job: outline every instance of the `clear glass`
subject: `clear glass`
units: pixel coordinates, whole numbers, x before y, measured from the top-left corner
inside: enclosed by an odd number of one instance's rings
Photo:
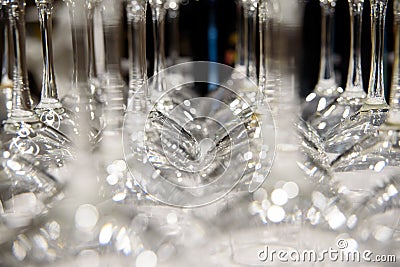
[[[87,7],[87,16],[88,40],[89,62],[89,81],[91,89],[91,93],[93,94],[96,101],[103,104],[104,101],[101,89],[101,83],[97,68],[96,46],[95,41],[95,18],[97,11],[101,8],[101,4],[102,0],[88,0]]]
[[[62,196],[61,194],[63,186],[54,176],[43,170],[36,158],[25,155],[15,154],[1,150],[0,165],[0,245],[15,238],[20,234],[26,231],[33,223],[34,219],[44,215]]]
[[[371,17],[372,55],[371,70],[367,97],[364,104],[359,111],[331,129],[326,135],[324,147],[327,153],[331,154],[333,159],[350,148],[364,137],[376,133],[379,126],[385,122],[389,108],[385,100],[384,93],[383,59],[384,47],[384,35],[387,0],[381,0],[377,1],[373,0],[371,3]]]
[[[362,18],[364,0],[349,0],[351,40],[350,41],[350,57],[346,87],[344,93],[334,102],[321,111],[317,111],[314,115],[309,118],[310,125],[315,128],[319,135],[324,136],[329,130],[348,117],[354,114],[360,109],[366,98],[366,95],[364,91],[362,79],[361,60],[361,40]]]
[[[120,131],[123,124],[123,118],[127,103],[128,88],[122,77],[121,70],[121,54],[122,32],[122,17],[121,15],[123,11],[122,0],[115,1],[111,0],[102,0],[102,19],[104,35],[105,53],[105,72],[102,77],[101,86],[105,101],[103,108],[104,130],[108,132],[116,130]]]
[[[147,83],[147,71],[146,48],[146,17],[147,1],[129,1],[126,8],[128,25],[128,34],[129,56],[130,67],[129,70],[129,101],[133,99],[138,102],[131,106],[139,105],[139,109],[144,103],[142,103],[143,99],[147,99],[149,95]]]
[[[321,56],[318,82],[313,91],[305,99],[302,109],[302,118],[307,121],[314,113],[321,111],[337,99],[343,90],[336,84],[332,54],[333,50],[333,37],[334,15],[336,3],[336,0],[320,0],[321,10]]]
[[[250,78],[253,82],[257,82],[256,54],[256,38],[257,12],[258,8],[259,0],[243,0],[244,24],[244,30],[243,34],[244,42],[243,47],[244,57],[245,61],[244,64],[246,68],[246,76]]]
[[[68,5],[71,28],[73,55],[73,72],[72,76],[71,89],[61,100],[63,106],[75,114],[78,125],[77,129],[83,131],[83,133],[78,132],[78,135],[88,137],[92,144],[96,144],[101,136],[100,131],[103,127],[97,109],[97,104],[92,95],[88,79],[88,39],[87,30],[86,7],[86,3],[81,3],[82,0],[65,0],[66,4]],[[88,126],[90,131],[83,130],[83,126]],[[88,119],[79,118],[80,115]],[[80,125],[80,123],[84,123],[85,125]]]
[[[364,139],[340,156],[332,165],[337,173],[336,175],[352,195],[357,190],[361,196],[369,195],[374,195],[375,187],[380,187],[387,182],[398,172],[400,164],[400,125],[398,109],[399,97],[399,68],[400,26],[400,6],[397,0],[394,6],[395,54],[393,73],[393,80],[390,98],[390,110],[388,116],[387,121],[380,126],[374,134],[367,135]],[[351,175],[352,179],[348,179],[342,178]]]
[[[0,40],[1,44],[0,45],[2,53],[1,58],[1,66],[0,89],[0,121],[2,122],[7,119],[11,110],[12,102],[12,63],[11,61],[12,55],[10,47],[9,34],[8,35],[9,29],[7,8],[5,4],[0,3],[0,18],[1,22],[0,29],[1,33]]]
[[[70,140],[63,134],[57,130],[41,122],[35,112],[31,110],[31,101],[27,76],[27,70],[25,52],[25,24],[24,20],[25,14],[25,1],[10,0],[5,2],[8,9],[10,28],[10,32],[13,55],[13,85],[12,108],[9,118],[4,123],[3,127],[4,131],[2,135],[3,143],[9,150],[16,151],[23,154],[30,154],[36,156],[44,166],[51,167],[63,165],[66,160],[71,159],[71,155],[69,151],[71,144]]]
[[[168,0],[149,0],[150,5],[152,14],[153,27],[154,49],[154,71],[153,75],[155,78],[151,86],[155,91],[164,92],[167,88],[166,79],[165,75],[163,71],[166,67],[165,58],[165,24],[166,10],[165,5]]]
[[[52,28],[53,0],[37,0],[36,3],[38,9],[41,33],[42,37],[43,67],[42,88],[40,101],[34,110],[42,122],[60,131],[73,140],[77,132],[77,127],[74,116],[71,111],[69,111],[64,108],[59,100],[53,61]]]

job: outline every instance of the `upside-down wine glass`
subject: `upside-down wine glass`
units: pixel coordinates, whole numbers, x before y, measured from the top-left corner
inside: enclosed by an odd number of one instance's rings
[[[390,177],[393,168],[398,171],[398,167],[400,164],[400,149],[399,145],[400,129],[400,81],[399,77],[400,65],[400,6],[399,1],[395,1],[394,10],[395,50],[395,55],[390,98],[390,111],[388,112],[387,119],[378,129],[376,135],[367,136],[361,141],[343,154],[339,158],[333,162],[332,166],[339,174],[343,172],[354,173],[353,181],[357,179],[356,173],[365,173],[365,175],[359,175],[360,183],[364,186],[371,188],[371,183],[381,185],[380,182],[384,181]]]
[[[58,98],[58,93],[53,61],[52,28],[53,0],[37,0],[36,3],[38,9],[42,39],[43,61],[43,65],[42,88],[40,101],[34,109],[42,122],[60,131],[73,140],[78,133],[74,116],[72,112],[65,109]]]
[[[11,53],[9,45],[10,44],[9,39],[10,37],[8,33],[9,32],[8,28],[9,26],[8,21],[8,17],[7,8],[4,3],[0,3],[0,16],[1,24],[0,28],[1,34],[0,40],[1,44],[0,45],[2,53],[1,58],[0,96],[1,107],[0,108],[0,122],[4,121],[8,116],[10,112],[12,104],[12,78],[11,70],[12,72],[11,63]]]
[[[325,151],[330,154],[333,159],[347,150],[360,141],[364,136],[371,135],[376,132],[378,127],[385,122],[389,107],[386,102],[384,94],[384,43],[384,39],[385,21],[387,5],[388,0],[371,0],[371,23],[372,51],[371,68],[367,98],[359,111],[353,115],[347,118],[327,132],[325,136],[324,147]]]
[[[71,141],[63,134],[57,130],[41,122],[38,116],[31,110],[32,102],[30,95],[27,75],[27,71],[25,51],[25,24],[24,20],[25,12],[25,1],[7,0],[5,2],[8,9],[11,41],[13,49],[13,85],[12,108],[9,118],[3,124],[4,133],[1,135],[4,141],[4,145],[10,150],[16,150],[23,154],[31,154],[36,156],[44,166],[58,166],[63,164],[65,160],[69,159],[71,155],[69,151]]]
[[[361,41],[362,17],[364,0],[349,0],[351,37],[350,42],[350,56],[347,80],[345,89],[343,94],[332,103],[322,110],[318,111],[309,118],[310,125],[315,128],[318,133],[322,136],[328,132],[332,128],[343,120],[357,112],[365,101],[366,95],[364,91],[362,79],[361,56]]]
[[[76,114],[82,114],[81,108],[89,112],[88,122],[83,122],[90,126],[90,131],[86,133],[92,144],[96,144],[100,138],[103,125],[96,109],[97,105],[90,90],[90,85],[88,79],[88,58],[87,47],[81,47],[83,46],[87,46],[87,41],[88,37],[86,23],[86,5],[84,10],[78,10],[75,6],[75,0],[64,0],[68,7],[71,28],[73,57],[73,68],[71,86],[70,91],[62,98],[61,102],[64,107]],[[79,21],[82,18],[78,12],[85,12],[85,22]],[[82,122],[81,118],[76,118],[77,121]],[[78,125],[77,129],[82,129],[82,127]]]
[[[336,0],[320,0],[322,21],[321,26],[321,55],[319,73],[319,78],[317,84],[314,89],[306,98],[302,108],[302,118],[307,121],[314,113],[322,110],[328,106],[331,103],[337,99],[342,92],[342,88],[338,87],[337,82],[336,84],[332,54],[333,38],[334,14],[335,10]]]

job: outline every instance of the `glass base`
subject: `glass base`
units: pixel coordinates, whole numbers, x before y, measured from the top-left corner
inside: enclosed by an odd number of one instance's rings
[[[362,140],[365,136],[370,136],[377,132],[379,126],[383,124],[385,121],[388,113],[388,109],[374,109],[366,111],[362,110],[351,116],[330,130],[326,135],[324,146],[326,153],[335,153],[339,155],[343,153]]]
[[[348,98],[341,96],[334,102],[328,106],[323,110],[314,114],[309,120],[312,127],[318,132],[320,136],[323,136],[330,130],[348,117],[356,113],[360,109],[363,104],[363,98]]]

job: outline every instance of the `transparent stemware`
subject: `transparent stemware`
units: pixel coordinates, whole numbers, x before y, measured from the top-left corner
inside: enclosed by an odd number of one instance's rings
[[[62,183],[53,176],[41,168],[41,166],[34,157],[26,157],[28,155],[14,154],[7,151],[1,150],[0,165],[0,244],[7,242],[28,229],[32,224],[35,218],[39,217],[49,210],[53,204],[62,198]]]
[[[31,110],[31,106],[32,102],[30,97],[29,86],[27,78],[27,70],[25,52],[25,24],[24,20],[25,12],[25,1],[10,0],[5,2],[7,6],[9,16],[11,41],[13,48],[13,85],[12,108],[9,118],[3,124],[4,133],[2,135],[4,142],[3,144],[10,150],[16,150],[23,154],[31,154],[36,156],[42,162],[43,166],[58,166],[63,164],[65,160],[70,159],[70,154],[69,149],[71,145],[69,139],[63,134],[57,130],[41,122],[35,112]]]
[[[0,7],[1,24],[0,28],[1,32],[1,43],[0,45],[2,53],[1,58],[1,66],[0,89],[0,122],[4,121],[8,116],[11,110],[12,102],[12,76],[11,72],[12,70],[10,44],[9,40],[8,27],[9,27],[8,20],[7,6],[2,1]]]
[[[350,148],[358,142],[365,136],[375,134],[378,127],[385,122],[389,106],[386,104],[384,93],[384,65],[383,61],[384,47],[384,37],[385,21],[387,5],[387,0],[371,0],[371,21],[372,49],[371,70],[367,98],[359,111],[346,119],[328,131],[325,137],[324,148],[326,152],[330,154],[334,158]]]
[[[101,8],[101,4],[102,0],[88,0],[87,9],[88,40],[89,62],[89,81],[91,89],[91,93],[93,94],[95,99],[99,104],[104,102],[104,101],[101,89],[101,84],[100,78],[98,74],[97,63],[96,51],[95,36],[95,16],[98,9]]]
[[[238,90],[239,96],[243,98],[252,105],[256,104],[258,94],[257,80],[256,56],[257,54],[256,48],[257,26],[257,21],[259,0],[237,0],[238,33],[239,35],[236,49],[237,57],[235,68],[230,76],[226,77],[218,77],[222,82],[224,84],[229,87],[233,84],[238,85],[239,91]],[[223,91],[213,90],[210,94],[220,98],[219,94]]]
[[[129,61],[130,62],[129,75],[129,99],[128,103],[133,99],[139,102],[139,107],[142,100],[149,97],[147,82],[147,71],[146,48],[146,19],[147,1],[145,0],[139,2],[129,1],[126,8],[127,15],[128,29]]]
[[[306,98],[302,108],[302,118],[307,121],[315,112],[321,111],[338,98],[343,90],[336,84],[332,54],[333,46],[333,37],[334,15],[336,3],[336,0],[320,0],[322,21],[321,26],[321,55],[319,73],[319,78],[316,86],[313,91]]]
[[[336,125],[359,110],[364,102],[366,95],[364,91],[362,79],[361,60],[361,33],[362,17],[364,0],[349,0],[351,37],[350,42],[350,57],[346,87],[343,94],[324,109],[316,113],[309,118],[309,121],[312,127],[314,127],[321,136],[325,134]]]
[[[399,83],[400,59],[400,5],[398,1],[395,1],[394,9],[395,53],[394,65],[392,79],[392,84],[390,96],[390,111],[388,112],[387,119],[378,129],[375,135],[367,136],[364,139],[347,151],[334,161],[332,165],[336,170],[347,171],[369,168],[380,162],[381,166],[374,171],[380,172],[385,166],[394,166],[398,165],[400,159],[399,140],[400,118],[400,87]],[[351,165],[346,166],[349,162]]]
[[[152,14],[153,27],[154,47],[154,70],[153,75],[155,78],[151,87],[155,89],[152,91],[164,92],[167,88],[165,73],[162,71],[166,68],[165,57],[165,22],[166,12],[165,5],[168,0],[149,0],[150,5]]]
[[[90,86],[88,80],[88,55],[87,51],[88,47],[88,42],[86,14],[86,6],[82,7],[83,10],[76,8],[75,0],[64,0],[69,9],[69,15],[71,28],[73,55],[73,68],[71,90],[62,98],[61,102],[64,107],[76,114],[82,114],[80,108],[85,110],[89,113],[88,122],[83,122],[90,127],[90,131],[86,133],[93,144],[97,143],[101,135],[101,131],[103,125],[98,115],[97,105],[90,91]],[[76,118],[76,121],[83,121],[79,118]],[[81,128],[81,126],[77,126],[77,130]],[[83,17],[85,21],[81,21]],[[79,136],[82,133],[78,133]]]
[[[257,81],[256,54],[255,52],[256,50],[256,36],[257,30],[256,32],[257,18],[257,12],[259,0],[242,0],[243,2],[244,21],[245,25],[244,30],[244,50],[243,48],[246,70],[246,76],[256,83]]]
[[[128,88],[122,77],[121,70],[121,54],[122,24],[122,17],[121,15],[123,11],[122,5],[123,1],[119,0],[118,1],[104,0],[102,2],[102,18],[104,35],[105,53],[105,71],[101,80],[101,86],[104,97],[103,116],[105,129],[111,130],[122,129],[124,111],[126,108],[127,102]],[[114,114],[111,117],[104,113],[110,113]]]
[[[73,140],[74,136],[78,133],[77,130],[74,116],[72,112],[65,109],[59,100],[53,61],[52,28],[53,0],[37,0],[36,3],[38,9],[42,39],[43,61],[43,65],[42,88],[40,101],[34,109],[42,122],[60,131]]]

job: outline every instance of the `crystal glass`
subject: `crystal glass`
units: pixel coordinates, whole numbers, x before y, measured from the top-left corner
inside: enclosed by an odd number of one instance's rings
[[[336,3],[336,0],[320,0],[321,10],[322,14],[321,31],[321,56],[318,82],[313,91],[305,99],[302,109],[302,118],[307,121],[314,113],[321,111],[338,98],[343,90],[337,86],[335,78],[332,53],[333,45],[333,35],[334,15]]]
[[[371,70],[367,97],[364,104],[359,111],[331,129],[326,135],[324,147],[327,153],[331,154],[333,159],[351,147],[362,139],[362,137],[376,133],[378,127],[385,122],[388,110],[388,106],[385,100],[384,93],[384,77],[383,73],[384,69],[383,61],[384,45],[384,38],[385,20],[387,4],[387,0],[379,1],[371,1],[372,54]]]
[[[166,79],[165,75],[163,71],[166,67],[165,58],[165,22],[166,10],[165,5],[167,1],[165,0],[149,0],[150,5],[152,14],[153,27],[154,47],[154,71],[153,76],[155,77],[153,86],[154,90],[162,92],[166,90]]]
[[[230,77],[232,69],[222,65],[205,62],[182,63],[171,68],[171,72],[175,73],[181,70],[190,70],[194,78],[194,73],[201,75],[200,79],[194,82],[182,84],[168,91],[160,97],[150,94],[151,105],[146,109],[129,109],[130,112],[126,115],[124,131],[124,150],[127,157],[127,164],[134,178],[144,191],[157,200],[171,205],[188,206],[199,206],[224,196],[237,184],[242,184],[245,191],[254,191],[262,182],[264,177],[261,173],[271,166],[273,158],[273,139],[274,132],[271,115],[268,105],[262,108],[255,109],[236,93],[240,88],[237,83],[228,88],[222,86],[209,95],[204,98],[192,93],[197,83],[209,83],[208,69],[217,68],[220,77]],[[181,102],[177,101],[183,95],[187,95]],[[150,182],[146,179],[150,177],[155,177]],[[167,76],[170,68],[166,70]],[[142,173],[149,173],[149,176]]]
[[[71,89],[61,100],[62,106],[76,114],[82,114],[82,109],[88,112],[89,116],[87,121],[77,117],[78,124],[77,128],[82,129],[82,125],[79,125],[79,121],[88,125],[90,130],[87,134],[89,139],[93,144],[97,143],[101,135],[100,132],[103,127],[98,111],[96,109],[98,105],[94,99],[90,89],[88,78],[88,43],[86,11],[86,2],[78,8],[75,0],[65,0],[64,2],[68,5],[71,28],[73,56],[73,69]]]
[[[251,81],[257,82],[256,54],[256,36],[257,14],[259,0],[242,0],[245,27],[244,28],[244,35],[243,37],[244,41],[243,45],[244,45],[243,49],[246,69],[246,76],[250,78]]]
[[[88,0],[87,7],[87,23],[88,41],[89,63],[89,81],[91,89],[91,93],[93,94],[96,101],[100,103],[104,102],[102,94],[101,87],[100,83],[101,83],[97,68],[96,46],[95,41],[95,16],[100,8],[101,10],[101,4],[102,0]]]
[[[363,7],[364,1],[362,0],[349,0],[351,37],[350,42],[350,56],[347,80],[344,92],[336,101],[329,105],[324,109],[319,111],[309,118],[310,125],[318,131],[319,135],[323,135],[336,125],[359,110],[364,102],[366,95],[364,91],[362,79],[361,62],[361,31]]]
[[[128,89],[121,73],[121,53],[122,23],[123,1],[102,0],[102,19],[104,35],[105,53],[105,71],[102,77],[101,85],[104,97],[103,111],[104,127],[113,130],[122,128],[124,112],[126,108],[127,101]],[[112,117],[108,114],[105,113],[112,113]]]
[[[56,79],[54,71],[52,37],[52,24],[53,0],[38,0],[36,3],[38,9],[41,33],[42,37],[43,64],[42,88],[40,101],[34,109],[36,113],[42,122],[60,131],[73,140],[74,136],[78,133],[74,116],[72,112],[65,109],[62,105],[58,97],[58,92],[56,83]]]
[[[12,100],[12,74],[11,51],[9,45],[10,44],[9,39],[10,37],[8,33],[9,31],[7,7],[3,1],[0,6],[1,26],[1,48],[2,53],[1,58],[1,66],[0,89],[0,100],[1,104],[0,113],[0,122],[4,121],[8,116],[11,110]]]
[[[129,76],[129,100],[130,102],[133,96],[139,102],[149,96],[147,81],[146,42],[146,19],[147,1],[129,1],[126,8],[128,27],[129,63],[130,61]]]
[[[343,183],[343,188],[348,191],[350,196],[355,195],[357,191],[363,197],[375,194],[374,187],[380,187],[391,179],[396,174],[400,162],[399,137],[399,125],[400,121],[399,116],[399,95],[399,49],[400,38],[399,25],[399,4],[397,0],[394,6],[395,52],[393,79],[390,98],[390,110],[388,114],[386,122],[382,124],[374,135],[367,136],[362,140],[335,160],[332,165],[337,173],[337,179]]]
[[[32,102],[30,97],[29,86],[27,78],[27,70],[25,54],[25,26],[24,19],[25,1],[5,1],[8,9],[10,28],[10,32],[13,50],[13,85],[12,108],[9,118],[3,124],[4,133],[2,135],[3,143],[5,147],[10,150],[16,150],[24,154],[31,154],[37,157],[44,166],[61,166],[66,160],[71,158],[70,147],[70,141],[64,134],[40,121],[39,117],[31,110]]]
[[[7,151],[2,150],[0,169],[0,245],[14,238],[29,228],[32,224],[35,218],[42,216],[45,213],[62,197],[62,183],[53,176],[41,168],[36,159],[27,155],[14,154]]]

